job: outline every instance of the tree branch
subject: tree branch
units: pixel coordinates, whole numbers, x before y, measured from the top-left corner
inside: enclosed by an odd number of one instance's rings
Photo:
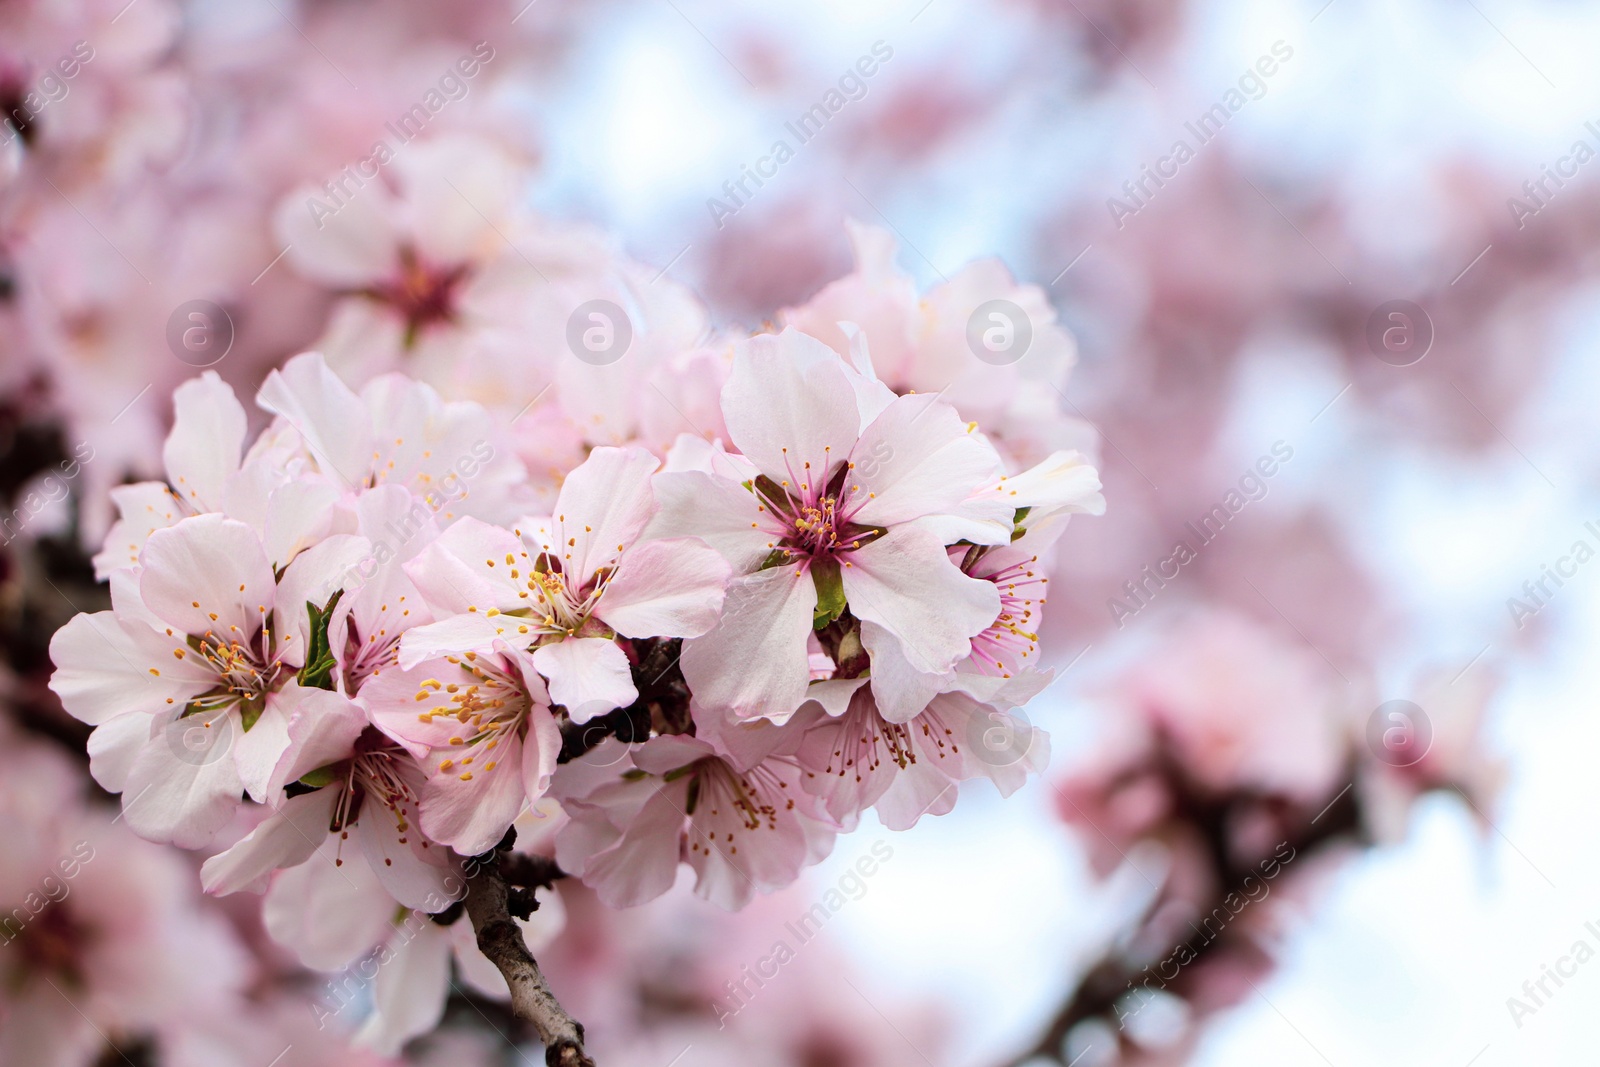
[[[595,1067],[594,1061],[584,1052],[584,1028],[560,1005],[524,941],[520,928],[513,919],[509,905],[510,890],[500,866],[502,852],[497,849],[482,863],[467,883],[466,910],[475,930],[478,947],[501,972],[511,992],[513,1013],[533,1026],[545,1046],[547,1067]]]

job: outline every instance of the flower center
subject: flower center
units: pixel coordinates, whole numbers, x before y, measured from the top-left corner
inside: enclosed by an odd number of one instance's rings
[[[227,636],[211,629],[199,636],[189,635],[187,645],[218,677],[216,688],[191,700],[186,714],[209,712],[238,705],[258,708],[268,693],[275,691],[287,680],[288,672],[283,670],[280,656],[271,652],[272,639],[269,626],[264,624],[251,638],[245,639],[237,626],[230,624]],[[181,660],[187,654],[180,648],[173,653]]]
[[[847,461],[835,464],[828,473],[816,474],[810,462],[805,462],[799,471],[789,470],[789,476],[777,482],[761,474],[750,485],[760,499],[758,511],[772,517],[776,539],[768,544],[773,551],[770,564],[795,563],[805,565],[815,561],[836,559],[871,542],[885,532],[882,528],[855,523],[850,519],[864,501],[873,497],[852,481],[855,464]]]
[[[400,250],[400,270],[396,277],[372,289],[368,294],[391,305],[405,322],[405,346],[410,348],[423,328],[437,323],[453,321],[456,313],[456,289],[470,271],[466,264],[447,267],[428,264],[421,260],[413,249],[406,247]]]
[[[728,854],[738,854],[738,831],[776,830],[780,813],[792,810],[795,803],[780,769],[785,765],[798,774],[798,765],[780,758],[769,758],[742,775],[719,757],[707,757],[674,774],[693,773],[685,811],[693,822],[712,820],[716,829],[721,829]],[[691,852],[706,852],[725,846],[717,844],[717,833],[696,827],[689,835]]]
[[[450,662],[459,666],[464,676],[463,681],[446,684],[430,678],[422,682],[417,695],[418,701],[444,699],[443,704],[419,715],[419,720],[426,723],[440,717],[454,718],[461,726],[448,739],[450,755],[438,764],[438,772],[458,775],[461,781],[470,782],[477,771],[492,772],[497,764],[496,752],[503,738],[516,736],[525,725],[533,700],[520,679],[497,663],[469,651],[461,657],[448,657]]]
[[[80,962],[88,931],[61,902],[53,902],[46,905],[43,911],[29,919],[18,937],[22,957],[25,962],[24,974],[54,974],[81,981]]]
[[[973,574],[995,584],[1000,595],[1001,609],[995,621],[972,640],[972,656],[985,673],[1009,678],[1023,666],[1023,661],[1036,652],[1038,637],[1034,612],[1045,603],[1048,579],[1038,575],[1034,569],[1037,556],[988,574]]]
[[[528,624],[519,627],[519,633],[528,635],[530,645],[546,637],[611,636],[610,631],[591,618],[617,569],[615,561],[597,568],[586,581],[571,570],[572,551],[560,552],[561,548],[576,549],[577,534],[563,538],[565,516],[558,516],[558,548],[539,552],[525,575],[514,557],[508,553],[505,560],[511,578],[525,585],[519,596],[533,602],[528,608],[510,610],[502,614],[528,619]],[[583,529],[586,540],[594,531],[587,524]],[[620,544],[615,547],[618,558],[626,546]],[[490,616],[503,613],[491,609]]]

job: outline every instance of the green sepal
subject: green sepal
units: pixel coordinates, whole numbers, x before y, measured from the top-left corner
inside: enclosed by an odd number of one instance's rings
[[[770,478],[763,474],[757,476],[753,483],[755,491],[772,505],[781,507],[786,506],[789,500],[789,494],[784,488]]]
[[[1013,529],[1010,540],[1014,542],[1022,537],[1026,532],[1025,521],[1031,510],[1031,506],[1019,508],[1015,512]]]
[[[252,699],[240,700],[239,707],[243,731],[248,732],[259,719],[264,711],[265,703],[265,696],[258,696]]]
[[[336,662],[328,637],[328,628],[331,614],[342,596],[341,589],[334,593],[325,606],[319,610],[313,602],[307,601],[306,606],[310,627],[310,640],[305,664],[298,673],[297,680],[302,687],[333,690],[332,672]]]
[[[836,559],[815,560],[810,568],[817,596],[817,603],[813,617],[813,629],[820,630],[840,617],[847,606],[840,565]]]
[[[298,780],[301,784],[313,788],[320,788],[331,784],[339,778],[337,771],[339,764],[335,763],[315,769],[302,776]]]

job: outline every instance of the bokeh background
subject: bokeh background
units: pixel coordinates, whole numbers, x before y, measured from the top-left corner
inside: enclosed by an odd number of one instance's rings
[[[1053,736],[1051,771],[1005,802],[980,783],[953,813],[894,836],[869,822],[796,886],[731,919],[679,893],[621,918],[564,889],[571,934],[549,951],[552,979],[576,989],[603,1063],[1004,1064],[1035,1050],[1038,1063],[1495,1065],[1593,1062],[1600,965],[1526,992],[1581,940],[1600,949],[1600,867],[1595,860],[1597,565],[1575,547],[1600,550],[1596,401],[1600,399],[1600,139],[1599,6],[1558,0],[1025,0],[735,5],[689,0],[416,3],[9,1],[0,5],[0,96],[14,101],[83,39],[96,56],[0,150],[0,405],[9,514],[4,562],[7,730],[19,752],[71,753],[83,740],[43,690],[49,632],[97,595],[79,546],[106,523],[105,491],[158,456],[172,386],[194,372],[167,344],[169,316],[189,299],[218,301],[238,331],[218,371],[243,391],[323,332],[330,297],[278,255],[270,216],[288,188],[336,173],[477,41],[493,42],[495,62],[436,122],[511,145],[531,166],[526,201],[550,218],[604,230],[625,253],[698,293],[715,322],[759,327],[853,269],[846,220],[883,228],[899,242],[898,265],[927,289],[990,255],[1042,290],[1078,341],[1078,365],[1060,391],[1060,412],[1095,428],[1108,511],[1068,530],[1045,643],[1060,678],[1027,712]],[[1264,835],[1300,841],[1297,858],[1214,952],[1122,1031],[1094,976],[1136,974],[1181,941]],[[881,838],[893,857],[777,977],[721,1030],[708,1004]],[[825,127],[737,200],[726,190],[865,55],[880,62]],[[486,1008],[463,995],[444,1037],[410,1051],[413,1062],[517,1062]],[[1144,577],[1269,454],[1282,461],[1175,577]],[[95,453],[65,494],[33,509],[50,467],[84,441]],[[320,986],[278,960],[251,979],[304,997]],[[292,1034],[288,1007],[259,992],[260,1026]],[[1225,117],[1201,144],[1192,127],[1219,102]],[[248,916],[228,915],[253,953]]]

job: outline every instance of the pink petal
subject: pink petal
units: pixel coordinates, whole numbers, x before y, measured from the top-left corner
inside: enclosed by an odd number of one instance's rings
[[[359,288],[385,279],[398,263],[397,205],[380,183],[372,183],[334,210],[324,189],[310,184],[297,188],[282,200],[272,219],[277,239],[288,247],[288,255],[296,270],[321,283],[344,288]]]
[[[403,668],[408,669],[424,661],[469,651],[488,652],[494,647],[496,640],[513,633],[518,620],[511,616],[488,617],[482,611],[453,616],[434,623],[425,624],[405,631],[401,639],[398,663]]]
[[[627,637],[697,637],[707,632],[716,624],[722,609],[725,587],[731,572],[727,561],[701,541],[688,539],[643,542],[628,551],[604,591],[595,615]]]
[[[408,805],[395,813],[379,803],[379,798],[369,795],[363,804],[354,834],[365,854],[366,860],[388,893],[403,907],[436,910],[461,881],[449,850],[435,844],[424,845],[425,841],[415,808]],[[419,770],[416,780],[419,785],[423,779]]]
[[[553,643],[542,645],[533,652],[533,663],[548,681],[550,697],[553,703],[564,706],[573,722],[581,723],[632,703],[638,695],[633,683],[628,658],[613,640],[601,638],[568,638]]]
[[[497,750],[477,756],[466,781],[459,767],[446,771],[434,771],[423,789],[421,804],[423,830],[432,840],[451,847],[464,855],[475,855],[487,851],[499,842],[528,801],[523,783],[522,764],[522,740],[514,735],[503,737]]]
[[[308,352],[292,358],[281,370],[272,370],[258,392],[255,402],[265,410],[282,416],[299,432],[321,470],[347,488],[364,487],[372,465],[374,444],[371,420],[359,397],[329,368],[320,353]]]
[[[521,771],[525,791],[530,803],[536,803],[549,790],[562,745],[562,738],[559,727],[550,711],[540,705],[530,709],[527,731],[523,746]]]
[[[213,371],[207,370],[199,377],[185,382],[174,391],[174,424],[163,448],[163,458],[170,481],[180,497],[197,512],[221,510],[224,483],[239,467],[244,438],[247,430],[247,416],[231,388]]]
[[[598,568],[611,564],[624,548],[638,539],[655,508],[649,482],[660,461],[642,448],[599,447],[564,479],[555,505],[553,531],[567,571],[574,584],[587,580]]]
[[[886,535],[850,554],[850,565],[842,569],[843,586],[852,612],[860,619],[880,625],[899,640],[907,662],[918,672],[941,674],[970,653],[970,638],[988,626],[1000,613],[1000,597],[993,583],[967,576],[949,559],[942,541],[928,529],[912,523],[891,529]]]
[[[335,834],[328,834],[309,861],[280,872],[274,879],[263,901],[262,920],[273,940],[290,949],[303,964],[317,970],[334,971],[342,969],[389,936],[395,905],[366,863],[360,861],[359,851]]]
[[[771,550],[771,542],[784,531],[767,513],[759,510],[760,502],[752,491],[733,481],[697,471],[656,474],[652,485],[661,508],[647,529],[646,536],[654,538],[699,538],[728,560],[737,573],[745,573],[754,569]]]
[[[165,726],[154,720],[152,736],[130,767],[124,795],[124,815],[129,826],[142,837],[161,843],[172,843],[184,848],[202,848],[231,818],[239,805],[243,787],[229,750],[238,729],[231,711],[174,720]],[[191,736],[204,738],[208,743],[192,746],[185,741]],[[210,723],[208,733],[191,735],[190,730],[206,730]]]
[[[874,496],[856,510],[852,517],[860,523],[887,526],[930,515],[951,514],[978,489],[996,484],[1003,470],[997,452],[982,436],[970,431],[953,407],[933,396],[917,395],[898,398],[864,430],[851,458],[858,466],[851,478]],[[995,501],[988,509],[997,522],[998,541],[1009,539],[1012,511]]]
[[[187,507],[175,497],[163,482],[142,482],[114,487],[108,491],[121,516],[106,535],[102,549],[93,559],[97,579],[106,580],[115,569],[137,566],[139,554],[151,533],[175,524],[190,513]]]
[[[224,895],[247,889],[258,891],[265,890],[267,876],[277,869],[297,866],[311,857],[327,838],[338,788],[319,790],[289,799],[245,837],[227,850],[206,860],[201,869],[201,881],[205,892]]]
[[[803,702],[809,678],[808,643],[817,596],[811,576],[795,567],[776,567],[733,581],[728,587],[723,614],[717,626],[705,635],[685,642],[681,664],[697,703],[741,718],[766,717],[782,723]]]
[[[413,913],[395,932],[388,943],[389,961],[379,968],[373,986],[374,1009],[354,1038],[354,1042],[389,1057],[397,1057],[407,1040],[433,1030],[442,1017],[450,987],[451,931]]]
[[[804,480],[808,461],[814,478],[826,478],[830,465],[844,460],[856,442],[861,427],[848,374],[841,359],[822,342],[789,328],[779,336],[759,335],[737,346],[732,372],[722,394],[723,409],[731,439],[741,453],[774,480]]]
[[[367,725],[366,715],[358,705],[340,693],[295,685],[278,694],[277,698],[287,714],[287,744],[276,764],[268,785],[269,796],[314,770],[347,758],[352,754],[354,743]]]
[[[582,879],[608,907],[619,908],[637,906],[664,894],[674,882],[680,856],[688,778],[662,784],[649,797],[614,846],[590,859],[584,869]]]
[[[474,609],[481,612],[491,608],[507,611],[534,604],[526,595],[526,577],[533,565],[526,545],[511,531],[468,517],[456,521],[403,568],[430,604],[441,612],[464,613]],[[518,570],[519,578],[512,578],[511,570]]]
[[[77,614],[51,638],[50,651],[56,670],[48,683],[70,715],[94,726],[131,712],[158,713],[181,707],[216,684],[216,673],[202,666],[180,639],[169,638],[138,622],[122,622],[115,612]],[[174,657],[174,651],[184,651],[183,658]]]
[[[255,532],[247,525],[214,513],[188,518],[174,527],[154,532],[144,548],[139,586],[141,597],[150,610],[184,634],[203,635],[212,632],[225,641],[248,642],[267,619],[275,601],[276,589],[272,572]]]

